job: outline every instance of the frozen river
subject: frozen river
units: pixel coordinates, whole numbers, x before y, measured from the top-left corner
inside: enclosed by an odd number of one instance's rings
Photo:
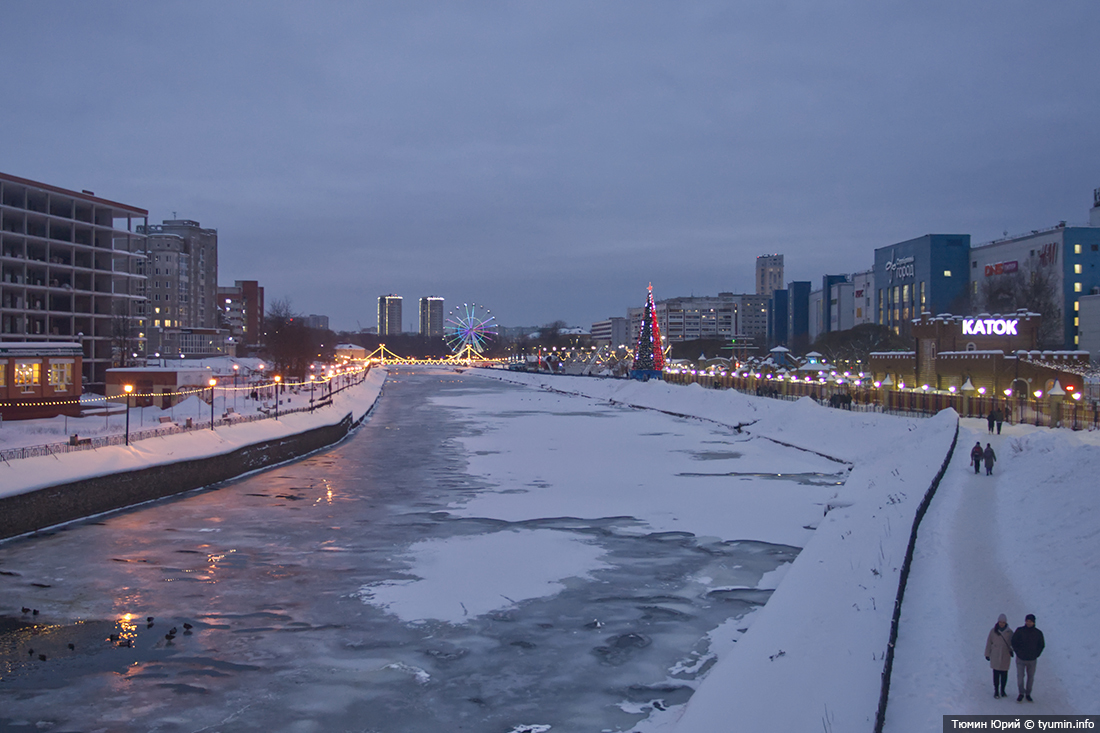
[[[710,424],[436,370],[392,374],[374,416],[351,439],[328,451],[233,483],[0,545],[0,730],[103,731],[622,731],[651,729],[686,700],[719,651],[731,647],[812,531],[828,495],[846,476],[845,465]]]

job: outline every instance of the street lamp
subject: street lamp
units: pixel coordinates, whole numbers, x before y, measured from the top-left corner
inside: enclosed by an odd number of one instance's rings
[[[275,390],[275,418],[277,421],[278,415],[278,408],[280,400],[279,397],[279,387],[281,380],[281,375],[274,375]]]
[[[122,387],[126,395],[126,419],[125,440],[125,444],[129,446],[129,423],[130,401],[130,395],[132,392],[134,387],[130,384],[127,384]]]
[[[214,378],[210,378],[208,383],[210,387],[211,391],[211,400],[210,404],[211,408],[211,418],[210,429],[214,431],[214,388],[218,381]]]
[[[233,370],[234,402],[234,410],[237,406],[237,379],[239,371],[239,364],[233,364]]]
[[[309,378],[310,382],[311,389],[310,406],[310,412],[312,415],[314,408],[314,398],[315,378],[315,374],[310,374]]]

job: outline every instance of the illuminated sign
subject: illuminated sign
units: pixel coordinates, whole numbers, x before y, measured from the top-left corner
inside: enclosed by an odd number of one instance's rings
[[[962,335],[1017,335],[1018,319],[963,319],[962,324]]]
[[[915,277],[915,257],[908,257],[896,258],[885,263],[885,269],[891,276],[891,281],[895,278],[911,278]]]
[[[1002,262],[985,265],[984,269],[984,273],[986,277],[997,275],[1014,273],[1018,271],[1018,261],[1011,261],[1007,262]]]

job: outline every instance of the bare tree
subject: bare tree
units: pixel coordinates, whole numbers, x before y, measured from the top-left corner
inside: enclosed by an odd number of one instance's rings
[[[1061,308],[1057,296],[1057,287],[1053,276],[1049,271],[1030,264],[1014,273],[990,276],[981,283],[975,296],[973,306],[975,312],[998,313],[1012,313],[1020,309],[1040,314],[1042,319],[1039,335],[1039,346],[1046,348],[1060,348],[1064,340]]]

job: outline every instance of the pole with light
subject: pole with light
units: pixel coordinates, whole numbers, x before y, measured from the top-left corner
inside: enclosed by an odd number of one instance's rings
[[[134,388],[132,384],[124,384],[123,389],[126,395],[126,417],[125,440],[125,444],[129,446],[129,423],[130,401],[130,396]]]
[[[208,384],[211,390],[211,400],[210,404],[211,410],[211,416],[210,429],[214,431],[214,388],[218,381],[214,378],[210,378]]]
[[[275,384],[275,419],[278,420],[278,409],[280,400],[279,397],[279,387],[281,380],[281,375],[274,375],[273,379]]]
[[[315,378],[315,374],[310,374],[309,378],[310,382],[311,389],[310,406],[310,412],[312,415],[314,408],[314,398]]]
[[[237,381],[239,370],[239,364],[233,364],[233,370],[234,402],[234,410],[237,406]]]

